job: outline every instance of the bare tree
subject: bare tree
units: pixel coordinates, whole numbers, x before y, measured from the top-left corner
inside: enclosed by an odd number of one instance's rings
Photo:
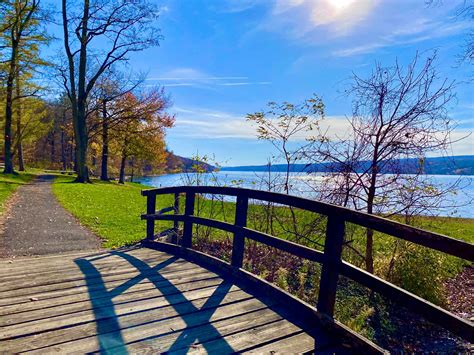
[[[247,114],[247,120],[256,124],[258,138],[264,140],[268,141],[275,147],[279,154],[275,159],[279,160],[283,159],[286,165],[285,177],[283,184],[283,189],[286,194],[290,194],[290,186],[289,182],[292,165],[302,158],[303,153],[313,142],[321,137],[317,130],[320,122],[324,116],[324,105],[322,100],[315,94],[312,98],[305,100],[302,104],[297,105],[286,102],[279,104],[275,102],[268,103],[268,110],[256,112],[252,114]],[[292,149],[290,141],[293,140],[303,142]]]
[[[448,154],[448,150],[452,142],[451,136],[454,126],[447,114],[447,107],[453,98],[453,82],[438,77],[435,67],[436,52],[422,60],[418,54],[405,68],[397,62],[391,67],[384,67],[377,63],[372,73],[366,78],[354,75],[348,94],[353,94],[353,114],[349,121],[350,136],[321,144],[308,155],[331,164],[337,173],[332,174],[327,192],[323,197],[339,204],[365,211],[370,214],[394,215],[416,213],[429,210],[439,205],[440,199],[451,191],[455,186],[443,189],[435,188],[423,174],[424,160],[428,153]],[[374,272],[373,247],[373,230],[367,229],[364,259],[367,271]],[[413,174],[409,175],[403,174],[410,168]]]
[[[294,167],[304,156],[304,152],[317,142],[321,142],[324,138],[319,129],[319,123],[324,117],[324,103],[316,94],[311,97],[297,105],[287,102],[279,103],[269,102],[267,111],[260,111],[247,115],[247,120],[257,125],[258,138],[270,142],[280,154],[273,158],[285,162],[285,169],[284,176],[278,187],[280,191],[290,195],[293,187],[290,183],[290,177]],[[283,210],[276,214],[273,204],[269,203],[264,210],[266,215],[267,225],[273,233],[273,216],[281,228],[287,235],[291,235],[293,240],[298,241],[304,240],[311,245],[318,244],[315,231],[319,226],[321,222],[320,216],[299,222],[294,207],[288,207],[289,215],[282,214]],[[271,162],[269,162],[268,179],[262,176],[262,182],[267,182],[268,189],[277,182],[270,177],[271,173]]]
[[[154,23],[158,16],[157,8],[145,0],[82,0],[78,2],[70,2],[62,0],[62,21],[65,51],[67,58],[67,65],[59,68],[63,82],[72,105],[72,112],[76,145],[77,177],[78,182],[89,182],[87,162],[88,141],[87,122],[87,106],[89,96],[100,77],[109,69],[116,64],[127,61],[130,54],[157,45],[160,38],[159,32]],[[98,50],[98,47],[107,49]]]

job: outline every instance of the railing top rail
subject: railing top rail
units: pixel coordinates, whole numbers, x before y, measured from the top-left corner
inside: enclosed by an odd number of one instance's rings
[[[252,199],[281,204],[329,216],[334,215],[348,222],[354,223],[365,227],[439,251],[474,262],[474,244],[456,239],[440,234],[420,229],[378,216],[327,203],[285,194],[244,188],[209,186],[176,186],[145,190],[141,191],[143,196],[153,196],[166,194],[183,193],[212,194],[234,196],[245,196]]]

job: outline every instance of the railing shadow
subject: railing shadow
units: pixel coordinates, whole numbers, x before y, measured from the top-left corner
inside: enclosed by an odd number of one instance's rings
[[[212,316],[231,288],[233,284],[223,282],[218,286],[200,309],[187,299],[175,285],[159,272],[172,264],[180,258],[174,256],[154,266],[150,266],[145,262],[130,254],[126,251],[114,251],[107,254],[91,258],[85,258],[75,259],[76,263],[84,275],[96,322],[97,337],[100,353],[127,354],[127,344],[123,337],[118,315],[115,310],[113,298],[122,294],[135,285],[144,280],[150,281],[174,309],[185,323],[186,327],[169,348],[168,352],[185,353],[198,341],[201,334],[206,334],[206,339],[211,338],[218,342],[223,353],[230,353],[235,352],[210,321]],[[112,290],[108,290],[99,269],[94,265],[94,261],[113,256],[117,256],[125,260],[139,271],[138,275],[134,276]],[[149,340],[163,336],[159,335],[140,340]],[[195,329],[199,325],[199,332]],[[207,347],[204,341],[203,346]]]

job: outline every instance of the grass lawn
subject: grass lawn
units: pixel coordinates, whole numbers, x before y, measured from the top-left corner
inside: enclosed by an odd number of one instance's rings
[[[37,175],[33,172],[21,172],[17,174],[0,174],[0,215],[3,214],[6,201],[18,187],[27,183],[33,179]]]
[[[140,215],[146,211],[146,198],[140,195],[141,190],[145,188],[143,185],[130,183],[123,185],[113,182],[103,182],[95,179],[93,184],[77,184],[72,182],[74,178],[69,176],[58,176],[53,185],[53,191],[60,203],[85,225],[98,235],[104,239],[104,248],[115,248],[136,242],[144,238],[146,234],[145,221],[140,220]],[[171,198],[157,201],[157,208],[165,207],[171,204]]]

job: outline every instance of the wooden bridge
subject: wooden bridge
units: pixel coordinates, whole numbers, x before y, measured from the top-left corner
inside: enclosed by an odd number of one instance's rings
[[[323,203],[286,195],[246,189],[201,186],[164,188],[142,191],[147,198],[147,213],[141,217],[147,221],[147,238],[140,246],[93,254],[83,253],[0,261],[0,352],[105,352],[109,353],[174,352],[251,352],[266,353],[275,352],[368,353],[385,351],[366,339],[350,330],[333,318],[339,274],[343,275],[397,302],[473,343],[473,324],[346,262],[341,259],[346,221],[474,262],[474,245],[377,217]],[[244,245],[247,238],[321,264],[322,269],[317,308],[312,306],[243,269]],[[324,251],[319,251],[265,234],[246,227],[249,198],[290,206],[328,216]],[[230,264],[193,249],[193,224],[208,226],[233,233],[232,257]],[[193,215],[197,194],[211,194],[235,196],[237,200],[234,224]],[[155,220],[168,220],[184,226],[179,245],[156,240]],[[156,211],[156,196],[174,193],[175,206]],[[179,202],[185,196],[185,213],[180,213]]]

